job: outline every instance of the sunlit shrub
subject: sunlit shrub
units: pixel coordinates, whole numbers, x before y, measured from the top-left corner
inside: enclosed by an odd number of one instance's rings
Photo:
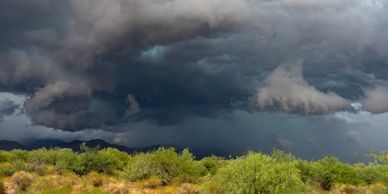
[[[268,156],[258,153],[251,153],[246,156],[232,161],[226,166],[220,169],[212,179],[205,192],[212,193],[249,194],[260,193],[300,193],[305,189],[303,183],[300,178],[300,174],[294,163],[279,162]]]
[[[181,154],[177,154],[174,148],[160,148],[154,152],[148,153],[143,153],[135,155],[131,160],[131,161],[125,169],[126,174],[131,181],[146,179],[152,176],[157,177],[164,183],[168,183],[175,177],[179,177],[183,181],[192,181],[201,175],[201,173],[206,169],[198,162],[194,162],[192,154],[188,150],[184,150]]]
[[[17,185],[20,190],[25,191],[31,184],[33,179],[32,175],[26,172],[22,171],[18,172],[15,172],[17,173],[13,174],[11,178],[12,178],[13,183]]]

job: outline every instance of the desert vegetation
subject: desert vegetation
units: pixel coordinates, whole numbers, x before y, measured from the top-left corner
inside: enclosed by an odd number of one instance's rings
[[[317,161],[309,161],[300,159],[292,155],[276,149],[270,154],[252,152],[240,157],[226,159],[214,156],[198,159],[193,156],[188,149],[178,152],[173,148],[161,148],[146,153],[128,154],[112,148],[101,149],[97,147],[93,148],[82,145],[80,154],[69,149],[59,148],[46,149],[44,148],[31,151],[18,150],[8,151],[0,151],[0,193],[30,193],[53,194],[82,193],[102,194],[151,193],[170,193],[193,194],[199,193],[218,194],[247,194],[266,193],[270,194],[305,193],[374,193],[381,194],[388,193],[388,152],[372,153],[367,156],[372,159],[370,163],[346,164],[333,157],[325,157]]]

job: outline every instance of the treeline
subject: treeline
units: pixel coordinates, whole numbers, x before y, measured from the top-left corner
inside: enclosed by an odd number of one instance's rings
[[[352,165],[340,161],[334,157],[326,157],[317,161],[306,161],[279,150],[275,150],[269,155],[251,152],[241,157],[230,159],[226,159],[214,156],[196,160],[187,148],[178,154],[174,148],[160,148],[152,152],[129,155],[116,149],[110,148],[103,149],[87,147],[84,143],[81,147],[82,153],[75,153],[70,149],[55,148],[51,149],[39,149],[31,151],[15,150],[8,152],[0,150],[0,173],[0,177],[8,177],[13,176],[19,172],[31,172],[43,176],[49,173],[55,173],[59,175],[68,172],[75,173],[80,176],[84,176],[90,173],[102,173],[113,176],[125,178],[129,181],[153,180],[156,184],[167,185],[175,182],[201,184],[201,193],[234,193],[238,194],[263,193],[309,193],[318,188],[322,190],[331,190],[335,184],[360,185],[368,185],[378,183],[388,185],[388,152],[369,154],[375,161],[368,164],[361,163]],[[54,167],[55,172],[50,172],[48,166]]]

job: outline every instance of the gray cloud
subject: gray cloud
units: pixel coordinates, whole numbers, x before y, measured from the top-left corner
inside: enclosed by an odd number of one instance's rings
[[[366,95],[362,102],[362,108],[369,112],[378,114],[381,113],[388,112],[388,88],[383,86],[377,86],[377,87],[370,89],[366,89],[365,91]]]
[[[288,112],[292,112],[306,114],[311,114],[335,112],[341,110],[351,109],[351,105],[348,101],[334,93],[324,93],[319,91],[312,86],[311,86],[304,80],[301,65],[295,64],[297,65],[283,65],[274,70],[274,72],[268,76],[264,82],[263,86],[259,89],[255,100],[258,106],[263,109],[272,108],[283,110]]]

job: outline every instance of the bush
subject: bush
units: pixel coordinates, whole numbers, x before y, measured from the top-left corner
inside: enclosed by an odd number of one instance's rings
[[[362,180],[363,184],[367,184],[368,185],[379,182],[383,180],[383,176],[381,172],[378,170],[376,165],[374,164],[364,165],[366,164],[356,164],[355,167],[358,172],[359,175],[361,180]]]
[[[229,193],[233,194],[248,193],[301,193],[304,189],[304,185],[300,178],[300,174],[294,163],[290,163],[280,162],[268,156],[258,153],[251,153],[246,156],[232,161],[226,166],[220,169],[216,175],[212,178],[211,183],[207,186],[206,191],[210,193]]]
[[[18,150],[13,150],[9,152],[9,161],[16,161],[25,162],[27,161],[29,156],[29,152],[25,150],[21,150],[17,149]]]
[[[13,183],[17,185],[20,190],[25,191],[31,184],[33,179],[32,175],[26,172],[22,171],[18,172],[13,175],[12,174],[12,179]]]
[[[368,156],[375,160],[375,163],[386,164],[388,164],[388,150],[384,150],[378,153],[373,152],[368,154]]]
[[[200,162],[203,167],[204,167],[205,171],[203,171],[202,175],[208,175],[206,174],[215,175],[220,168],[226,165],[226,161],[224,159],[214,156],[210,156],[212,157],[207,157],[203,158]]]
[[[17,173],[17,169],[14,166],[14,165],[7,163],[3,165],[0,168],[0,177],[7,177],[12,176],[16,171]]]
[[[87,176],[87,179],[89,179],[94,187],[98,187],[102,186],[104,181],[103,180],[103,179],[100,174],[99,174],[95,172],[91,172],[93,173],[89,173]]]
[[[2,180],[0,180],[0,194],[5,194],[5,188],[4,184]]]
[[[271,157],[272,157],[278,161],[283,162],[291,162],[296,161],[296,157],[293,155],[289,153],[287,153],[281,150],[277,149],[274,148],[272,151]]]
[[[348,164],[341,163],[337,158],[333,157],[324,157],[324,158],[317,162],[317,172],[318,180],[320,181],[321,187],[325,190],[330,190],[334,183],[350,184],[357,185],[362,183],[363,182],[361,177],[357,170],[352,166]]]
[[[201,174],[205,169],[199,162],[195,162],[191,153],[187,150],[185,150],[179,155],[176,153],[174,148],[160,148],[155,151],[150,153],[142,153],[134,156],[131,161],[125,169],[125,173],[126,173],[129,180],[133,181],[147,179],[153,176],[159,178],[163,184],[170,182],[175,177],[179,177],[181,181],[192,181],[201,175]]]
[[[44,176],[48,174],[48,168],[46,166],[40,165],[35,165],[33,166],[33,170],[37,175],[42,176]]]
[[[301,160],[297,162],[296,166],[299,170],[301,175],[301,180],[305,183],[309,183],[313,182],[317,180],[317,170],[318,172],[316,165],[314,165],[314,163],[302,160]]]
[[[64,151],[68,149],[52,148],[53,149],[39,148],[41,149],[34,150],[29,152],[28,157],[28,161],[33,164],[37,165],[46,164],[55,165],[56,162],[58,158],[62,153]]]
[[[73,171],[80,175],[85,175],[93,171],[105,173],[110,174],[117,170],[122,169],[124,165],[122,163],[126,161],[120,161],[119,159],[127,160],[125,156],[121,155],[123,154],[117,150],[113,149],[109,149],[98,151],[98,147],[96,148],[90,148],[83,144],[82,143],[81,148],[84,152],[78,155],[72,153],[66,153],[67,157],[61,157],[58,159],[57,166],[61,169],[68,169]]]
[[[0,151],[0,164],[2,162],[6,162],[10,161],[10,154],[8,152],[4,151]]]
[[[73,170],[76,162],[77,160],[77,155],[70,149],[60,149],[58,155],[58,156],[55,162],[55,165],[58,171],[58,172],[62,173],[65,170]]]

